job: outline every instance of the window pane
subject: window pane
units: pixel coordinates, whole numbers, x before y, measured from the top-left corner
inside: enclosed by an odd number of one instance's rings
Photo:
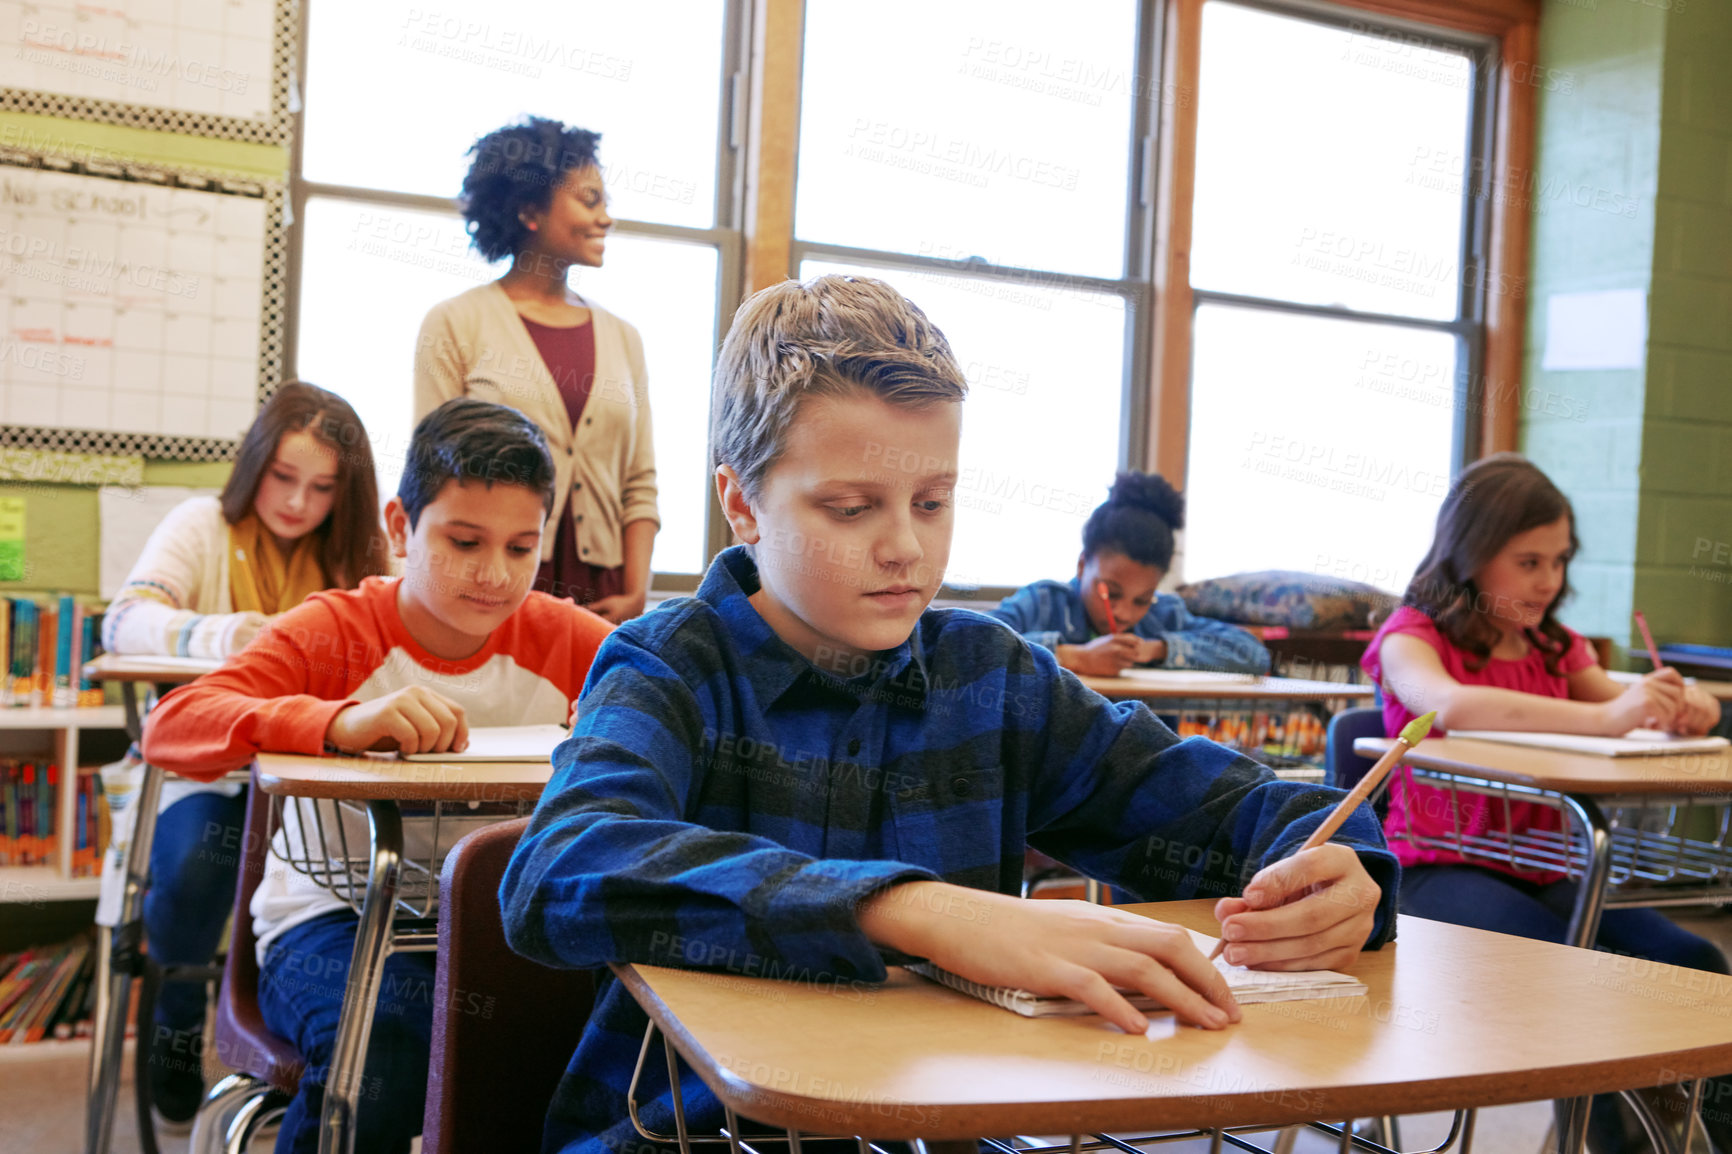
[[[465,154],[478,136],[531,112],[603,133],[600,152],[614,216],[706,228],[713,224],[724,7],[722,0],[671,0],[651,6],[544,0],[457,0],[423,8],[372,0],[314,0],[310,13],[303,172],[310,181],[456,197],[469,162]]]
[[[414,341],[425,313],[433,304],[495,277],[495,272],[470,252],[460,221],[453,217],[316,198],[307,203],[298,356],[301,377],[341,394],[354,405],[373,438],[383,493],[395,492],[411,428]],[[717,256],[715,248],[616,234],[610,237],[607,269],[582,269],[572,285],[640,329],[650,377],[662,525],[652,563],[661,572],[698,572],[703,563],[708,385],[715,339]]]
[[[1193,286],[1220,291],[1433,319],[1456,318],[1461,280],[1463,197],[1460,160],[1467,138],[1474,72],[1465,54],[1428,49],[1401,35],[1375,36],[1210,0],[1204,11],[1194,213]]]
[[[1081,527],[1094,506],[1104,500],[1119,458],[1123,361],[1128,316],[1123,297],[1024,281],[1006,282],[913,270],[808,260],[802,263],[802,278],[838,271],[885,279],[922,308],[947,337],[971,385],[964,412],[955,530],[948,581],[956,585],[1019,585],[1042,578],[1068,578],[1081,547]]]
[[[1069,8],[1056,20],[1050,4],[1032,2],[930,4],[919,0],[886,0],[866,6],[853,0],[807,0],[796,232],[804,240],[954,259],[979,256],[993,263],[1115,278],[1123,274],[1131,112],[1140,79],[1135,76],[1136,6],[1132,0],[1101,0]]]
[[[1205,304],[1196,311],[1184,575],[1191,582],[1234,572],[1286,569],[1322,573],[1402,591],[1430,543],[1437,511],[1450,481],[1458,381],[1456,341],[1450,334]]]

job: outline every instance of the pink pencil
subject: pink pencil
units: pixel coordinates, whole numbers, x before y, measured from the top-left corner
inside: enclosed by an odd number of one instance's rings
[[[1656,672],[1665,667],[1661,660],[1659,652],[1644,615],[1641,610],[1634,611],[1634,617],[1648,651],[1651,664]]]

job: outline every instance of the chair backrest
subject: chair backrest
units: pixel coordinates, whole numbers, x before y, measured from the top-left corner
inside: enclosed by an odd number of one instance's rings
[[[240,867],[232,922],[231,939],[218,998],[214,1033],[220,1059],[230,1067],[262,1079],[291,1096],[295,1092],[306,1063],[294,1047],[266,1029],[258,1004],[259,971],[250,905],[264,873],[270,837],[269,821],[270,799],[255,781],[247,787],[248,799],[240,855]]]
[[[1331,718],[1326,731],[1326,784],[1342,789],[1351,789],[1374,764],[1374,759],[1363,757],[1353,752],[1354,741],[1362,737],[1379,737],[1384,735],[1381,708],[1366,707],[1344,710]]]
[[[431,1058],[422,1140],[423,1154],[540,1149],[545,1117],[555,1089],[577,1045],[595,998],[594,971],[550,969],[514,953],[505,941],[498,895],[506,865],[529,820],[524,818],[489,826],[460,839],[449,852],[442,868]]]

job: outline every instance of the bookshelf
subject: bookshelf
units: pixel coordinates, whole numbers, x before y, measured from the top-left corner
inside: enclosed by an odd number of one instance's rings
[[[57,788],[55,861],[45,865],[0,867],[0,906],[94,899],[98,893],[99,878],[72,876],[72,861],[77,810],[77,768],[88,759],[80,754],[81,735],[97,730],[119,733],[124,742],[125,712],[121,705],[105,705],[61,708],[27,707],[0,708],[0,756],[26,756],[49,757],[61,767]]]

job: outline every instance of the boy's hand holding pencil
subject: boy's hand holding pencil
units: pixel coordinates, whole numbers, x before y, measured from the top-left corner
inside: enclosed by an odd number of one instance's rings
[[[1392,769],[1428,733],[1436,716],[1435,711],[1414,719],[1401,732],[1395,743],[1337,804],[1296,853],[1257,872],[1240,897],[1220,899],[1214,912],[1222,925],[1222,939],[1212,956],[1225,955],[1228,963],[1271,970],[1343,969],[1350,966],[1373,930],[1381,889],[1367,874],[1355,850],[1328,841],[1354,811],[1370,797]]]

